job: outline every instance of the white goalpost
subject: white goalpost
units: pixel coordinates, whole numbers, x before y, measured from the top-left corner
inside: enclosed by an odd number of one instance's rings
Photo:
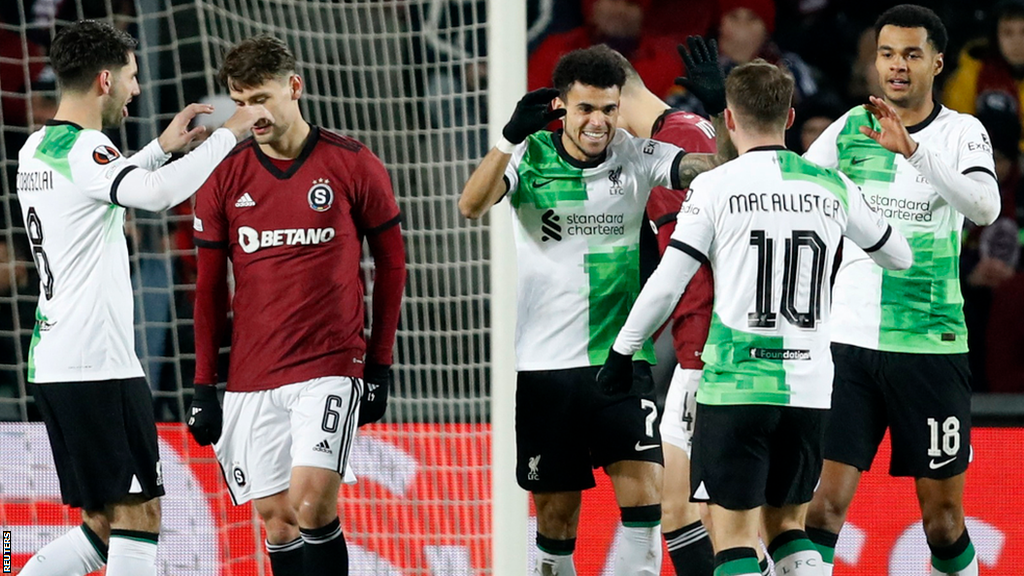
[[[517,272],[511,213],[507,206],[499,204],[490,210],[491,314],[492,337],[491,359],[492,501],[493,575],[498,576],[520,576],[528,573],[528,550],[527,493],[518,486],[515,476],[516,454],[514,413],[515,401],[515,353],[514,349]],[[489,86],[488,101],[490,142],[498,142],[505,122],[526,88],[526,1],[489,0],[488,66],[501,74],[493,74]]]

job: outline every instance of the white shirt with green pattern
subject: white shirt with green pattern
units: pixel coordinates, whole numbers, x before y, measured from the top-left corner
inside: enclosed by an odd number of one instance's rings
[[[28,361],[28,381],[36,383],[92,381],[140,377],[145,374],[134,350],[133,298],[124,225],[127,207],[161,211],[190,197],[235,145],[235,136],[226,129],[218,129],[201,146],[181,160],[163,166],[169,158],[156,139],[130,158],[125,158],[104,133],[67,122],[51,122],[30,136],[19,153],[17,192],[40,281],[40,296]]]
[[[639,239],[645,206],[652,188],[659,186],[678,188],[677,161],[684,153],[680,148],[665,143],[635,138],[620,128],[611,141],[603,158],[587,164],[573,159],[561,148],[560,133],[538,132],[517,147],[504,173],[513,214],[518,267],[517,371],[553,370],[601,365],[640,290]],[[654,363],[653,345],[648,341],[636,358]]]
[[[985,213],[998,212],[998,189],[995,182],[993,153],[986,131],[976,118],[936,105],[934,113],[925,121],[907,129],[920,147],[910,159],[888,151],[858,130],[862,125],[881,131],[877,120],[862,106],[855,107],[827,128],[803,157],[824,167],[837,168],[860,186],[867,201],[910,241],[915,263],[908,271],[882,270],[860,249],[847,241],[833,291],[833,341],[880,351],[911,353],[962,353],[967,351],[967,335],[959,277],[959,260],[964,214]],[[966,187],[975,187],[989,185],[977,201],[953,207]],[[949,181],[964,175],[972,177],[946,193],[932,181],[940,177]]]

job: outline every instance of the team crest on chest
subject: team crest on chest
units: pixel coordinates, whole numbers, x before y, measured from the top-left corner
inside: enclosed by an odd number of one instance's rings
[[[323,212],[329,210],[334,200],[334,192],[329,184],[329,180],[324,178],[319,178],[313,182],[312,186],[308,192],[307,197],[310,208],[318,212]]]

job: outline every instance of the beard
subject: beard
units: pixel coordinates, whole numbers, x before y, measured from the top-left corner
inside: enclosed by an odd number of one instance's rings
[[[110,96],[104,104],[101,113],[103,129],[114,128],[118,128],[123,124],[124,118],[122,110],[125,105],[126,99],[120,94],[116,92],[112,92]]]

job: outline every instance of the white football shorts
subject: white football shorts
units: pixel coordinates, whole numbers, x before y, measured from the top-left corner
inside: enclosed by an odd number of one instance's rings
[[[682,449],[690,456],[696,411],[696,395],[702,374],[702,370],[684,369],[676,365],[666,398],[664,410],[660,426],[660,431],[663,443],[671,444]]]
[[[250,392],[226,392],[224,400],[223,432],[214,449],[235,505],[274,495],[289,488],[291,469],[296,466],[309,466],[337,471],[345,484],[355,483],[356,478],[349,461],[357,429],[359,404],[363,385],[361,378],[330,376],[282,386],[274,389]]]

